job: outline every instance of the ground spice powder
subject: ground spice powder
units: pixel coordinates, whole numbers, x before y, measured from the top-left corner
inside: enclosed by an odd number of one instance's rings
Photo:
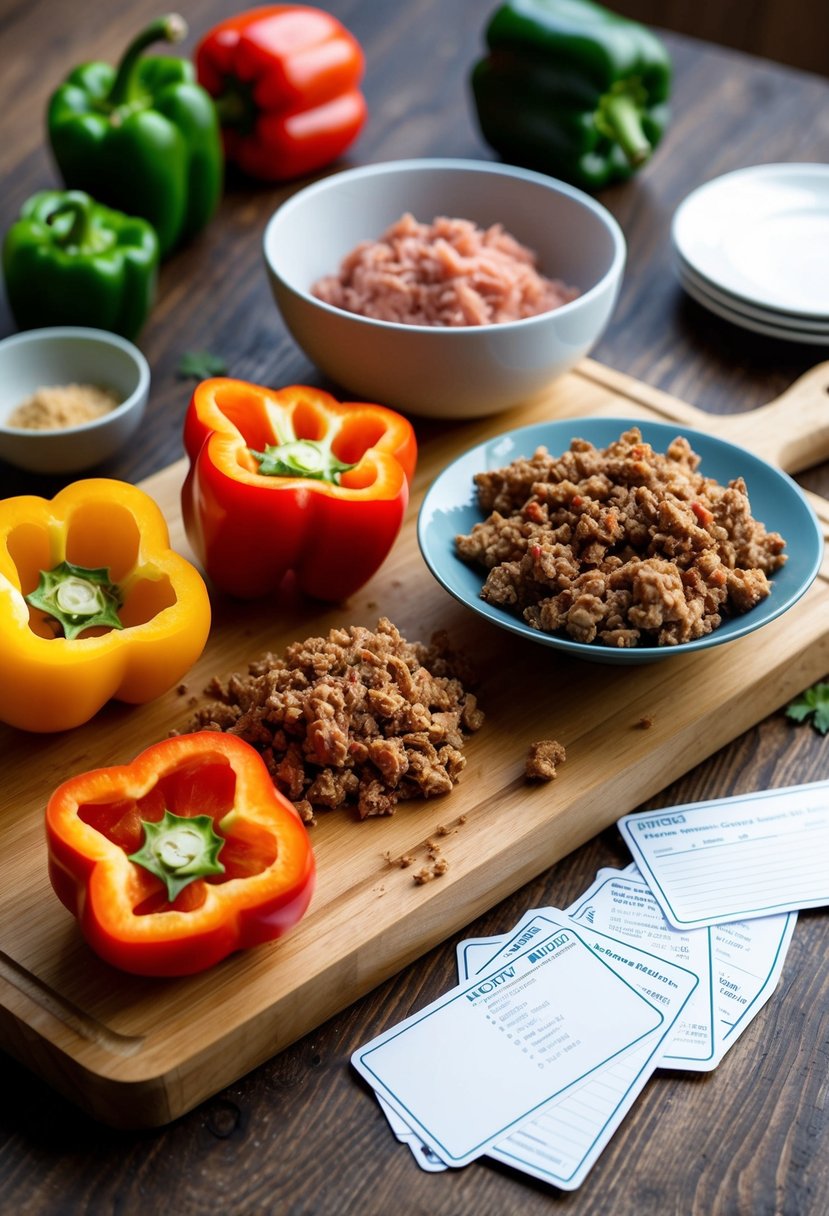
[[[94,385],[82,384],[70,384],[61,386],[42,386],[14,409],[7,419],[7,426],[36,430],[48,430],[63,429],[91,421],[112,411],[120,403],[115,394],[109,390]]]

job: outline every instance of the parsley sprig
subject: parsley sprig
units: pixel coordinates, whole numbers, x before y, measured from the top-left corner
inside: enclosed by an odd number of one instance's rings
[[[803,722],[811,717],[811,725],[822,735],[829,733],[829,681],[822,681],[813,685],[791,701],[786,708],[786,716],[798,722]]]

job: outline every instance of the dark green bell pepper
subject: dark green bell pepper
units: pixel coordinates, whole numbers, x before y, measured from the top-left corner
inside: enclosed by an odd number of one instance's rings
[[[157,230],[162,257],[202,228],[214,214],[222,189],[223,155],[219,125],[212,99],[195,81],[194,66],[183,58],[142,56],[143,49],[159,40],[177,41],[187,30],[182,18],[172,15],[157,19],[130,44],[117,69],[104,62],[90,62],[75,69],[50,100],[47,119],[48,133],[55,159],[67,186],[83,190],[105,204],[147,218]]]
[[[76,325],[103,328],[133,339],[139,331],[154,300],[159,253],[157,236],[149,222],[99,205],[83,192],[40,191],[23,205],[20,218],[6,233],[2,257],[8,303],[20,329],[57,325]]]
[[[644,26],[620,17],[590,0],[507,0],[492,16],[485,31],[489,54],[474,66],[471,82],[480,128],[485,140],[507,161],[550,174],[591,192],[629,177],[649,158],[667,124],[672,65],[662,42]]]

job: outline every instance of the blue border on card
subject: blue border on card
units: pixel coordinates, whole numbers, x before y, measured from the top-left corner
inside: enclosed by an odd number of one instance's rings
[[[654,1006],[631,984],[618,974],[586,945],[577,929],[571,924],[550,921],[551,933],[532,944],[530,948],[514,956],[516,962],[547,941],[553,932],[563,930],[572,933],[581,946],[594,958],[603,963],[616,979],[626,985],[634,995],[659,1018],[655,1025],[617,1051],[612,1053],[563,1087],[549,1094],[540,1102],[459,1155],[452,1154],[438,1137],[431,1133],[403,1101],[387,1085],[367,1062],[367,1057],[406,1031],[462,997],[488,977],[479,971],[474,982],[469,983],[453,997],[434,1003],[419,1014],[406,1019],[394,1032],[384,1035],[381,1042],[355,1054],[365,1069],[378,1083],[373,1087],[391,1098],[394,1105],[405,1111],[413,1127],[421,1130],[428,1145],[436,1146],[440,1150],[439,1155],[448,1163],[453,1162],[462,1163],[485,1151],[485,1146],[493,1144],[495,1139],[507,1134],[510,1129],[523,1122],[552,1099],[565,1092],[650,1035],[665,1021],[664,1014]]]
[[[717,1054],[716,1015],[714,997],[714,970],[711,928],[679,930],[669,923],[662,912],[663,918],[672,932],[697,932],[708,931],[708,975],[709,997],[709,1042],[710,1048],[708,1055],[700,1058],[677,1054],[665,1055],[660,1063],[670,1061],[686,1061],[692,1063],[705,1063],[715,1059]],[[620,871],[616,874],[608,875],[598,883],[594,882],[581,899],[578,905],[570,905],[575,909],[567,914],[574,920],[580,909],[591,894],[601,890],[606,884],[615,882],[628,883],[644,889],[653,895],[644,878]],[[670,959],[664,959],[683,970],[689,970]],[[642,949],[632,942],[631,946]],[[646,955],[651,952],[642,950]]]
[[[763,1000],[760,1000],[772,975],[777,967],[781,952],[788,949],[798,915],[796,911],[786,913],[783,927],[774,954],[772,962],[768,969],[766,976],[751,1002],[745,1008],[733,1023],[727,1023],[720,1019],[721,1024],[728,1025],[728,1029],[722,1034],[722,1042],[731,1045],[729,1041],[745,1019],[750,1020],[755,1014],[751,1012],[757,1005],[756,1013],[771,996],[773,992],[769,992]],[[727,925],[740,922],[723,922]]]
[[[653,959],[658,962],[667,963],[672,967],[689,975],[695,982],[690,988],[686,997],[680,1006],[670,1027],[659,1036],[651,1051],[622,1096],[609,1113],[597,1134],[593,1137],[590,1148],[583,1155],[569,1175],[557,1174],[551,1170],[547,1171],[533,1163],[529,1164],[516,1154],[509,1153],[503,1149],[500,1143],[493,1145],[498,1155],[497,1160],[509,1158],[518,1164],[530,1167],[524,1172],[532,1172],[535,1176],[544,1178],[546,1181],[557,1182],[563,1187],[579,1174],[593,1149],[615,1117],[619,1109],[642,1078],[643,1073],[648,1073],[640,1087],[633,1096],[635,1098],[660,1062],[659,1060],[652,1064],[654,1057],[664,1044],[665,1037],[676,1024],[697,986],[699,982],[698,976],[687,968],[668,960],[662,959],[648,951],[598,930],[594,930],[596,935],[612,942],[616,942],[621,947],[629,946],[637,952]],[[530,920],[516,935],[517,937],[534,920]],[[544,914],[540,912],[539,917],[545,919]],[[631,1049],[636,1044],[631,1044],[627,1050]],[[585,948],[591,949],[585,941]],[[626,983],[623,977],[617,977]],[[662,1023],[666,1019],[662,1015]]]
[[[675,907],[636,843],[636,838],[629,824],[672,814],[701,811],[714,806],[736,805],[773,798],[778,798],[808,790],[829,789],[829,780],[770,790],[755,791],[745,794],[662,808],[654,811],[636,812],[618,819],[617,824],[641,872],[647,876],[646,881],[653,891],[659,890],[663,907],[669,910],[671,923],[680,928],[697,928],[716,923],[731,923],[792,910],[791,900],[772,904],[754,906],[720,914],[718,920],[697,917],[692,920],[685,920],[676,912]],[[826,898],[815,897],[797,904],[800,909],[825,906]]]

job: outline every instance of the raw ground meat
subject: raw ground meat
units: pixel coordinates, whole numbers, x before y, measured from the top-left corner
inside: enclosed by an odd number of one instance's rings
[[[517,613],[540,632],[563,633],[577,641],[618,647],[676,645],[708,634],[726,618],[745,613],[771,592],[767,576],[785,563],[785,541],[752,517],[744,480],[738,478],[723,486],[697,472],[700,460],[682,436],[673,441],[665,454],[655,453],[634,427],[603,451],[579,439],[560,457],[550,456],[544,447],[500,470],[475,475],[480,507],[491,515],[455,541],[460,557],[488,571],[481,598]]]
[[[466,763],[462,750],[466,733],[479,729],[484,716],[460,680],[470,677],[460,657],[450,650],[445,635],[437,634],[430,646],[407,642],[389,620],[381,617],[375,632],[360,626],[332,630],[328,635],[291,644],[281,658],[268,654],[251,666],[248,673],[232,675],[225,683],[214,679],[206,692],[216,699],[196,712],[186,730],[224,730],[242,737],[262,754],[276,787],[292,800],[303,819],[311,824],[316,809],[355,805],[360,817],[393,814],[398,800],[449,793]]]
[[[385,232],[378,241],[363,241],[343,261],[338,275],[325,276],[312,287],[312,294],[333,306],[374,319],[423,326],[475,326],[517,320],[550,311],[574,299],[580,292],[537,273],[535,255],[496,224],[483,231],[469,220],[437,217],[431,225],[420,223],[408,212]]]

